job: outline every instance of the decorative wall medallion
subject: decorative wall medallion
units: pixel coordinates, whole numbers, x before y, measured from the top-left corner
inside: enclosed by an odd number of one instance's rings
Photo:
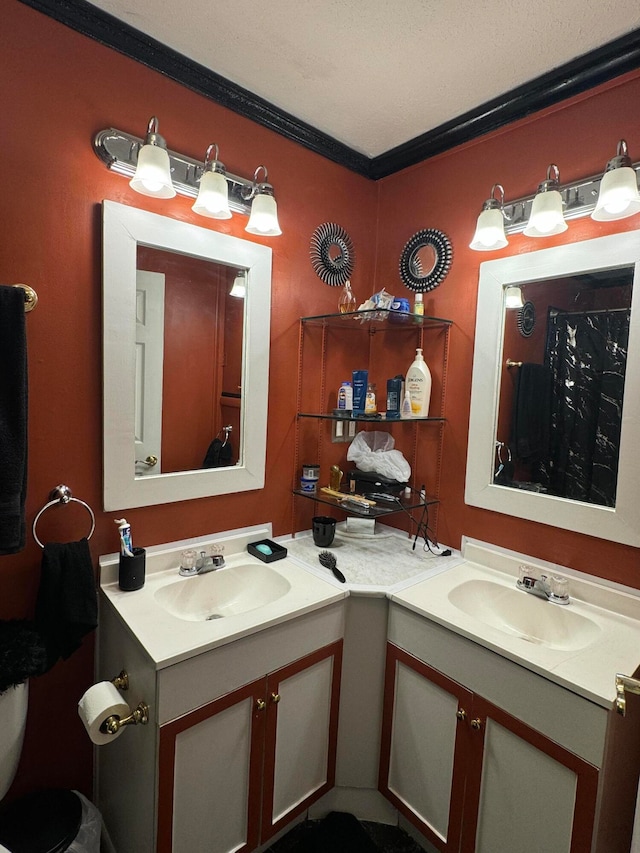
[[[518,312],[517,317],[517,324],[519,332],[524,337],[530,337],[535,327],[535,306],[531,301],[527,301]]]
[[[436,229],[424,229],[414,234],[406,244],[401,255],[399,265],[400,276],[406,287],[415,292],[427,292],[438,286],[444,279],[450,270],[453,252],[451,243],[447,235]]]
[[[342,286],[352,277],[355,259],[354,248],[350,237],[342,227],[334,223],[324,223],[317,228],[311,238],[310,253],[311,261],[316,273],[323,282],[331,286]]]

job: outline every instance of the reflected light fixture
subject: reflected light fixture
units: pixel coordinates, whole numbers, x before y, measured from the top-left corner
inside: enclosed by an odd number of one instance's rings
[[[246,294],[246,270],[239,270],[236,275],[229,296],[240,298],[245,298]]]
[[[564,232],[568,227],[564,219],[563,210],[563,199],[558,189],[559,183],[559,169],[554,163],[548,166],[546,180],[540,183],[534,199],[528,224],[523,233],[529,237],[547,237]]]
[[[277,204],[274,196],[272,184],[267,183],[268,172],[265,166],[261,165],[255,171],[252,191],[248,198],[252,199],[250,218],[244,230],[250,233],[262,236],[277,236],[282,234],[279,224],[277,214]],[[259,183],[258,178],[261,170],[264,170],[264,180]]]
[[[504,197],[504,188],[499,184],[494,184],[491,189],[490,197],[483,204],[482,210],[478,217],[475,234],[470,244],[470,248],[477,251],[490,251],[499,249],[509,245],[505,234],[503,209]],[[497,190],[500,194],[500,200],[494,196]]]
[[[618,143],[616,156],[608,161],[601,183],[596,206],[590,217],[597,221],[608,221],[622,219],[640,212],[640,196],[638,189],[636,173],[632,167],[631,160],[628,155],[626,142],[623,138]]]
[[[170,162],[165,140],[158,132],[159,121],[154,115],[149,121],[143,146],[138,151],[136,171],[129,185],[136,191],[144,195],[161,198],[171,198],[177,195],[172,183],[170,167]]]
[[[115,128],[106,128],[96,134],[93,141],[94,152],[109,170],[128,178],[133,189],[146,195],[169,199],[177,194],[195,200],[192,210],[198,214],[214,219],[229,219],[235,212],[250,217],[246,231],[264,237],[277,236],[281,234],[273,188],[267,181],[267,168],[261,165],[255,171],[253,179],[241,177],[228,172],[218,158],[218,146],[214,143],[209,145],[203,162],[167,148],[165,141],[158,131],[158,119],[154,116],[149,121],[145,140]]]
[[[204,161],[204,170],[200,178],[199,190],[197,198],[191,209],[200,215],[217,219],[230,219],[232,215],[229,205],[228,192],[228,186],[225,176],[225,165],[218,160],[219,150],[217,144],[213,143],[207,149]],[[215,157],[212,161],[210,157],[213,150],[215,150]]]
[[[505,308],[510,309],[519,309],[523,307],[524,303],[521,287],[519,286],[507,286],[505,289]]]

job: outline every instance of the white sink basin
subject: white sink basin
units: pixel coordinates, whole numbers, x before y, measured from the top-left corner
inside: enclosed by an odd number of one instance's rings
[[[523,591],[489,580],[476,579],[464,581],[452,589],[448,594],[449,601],[466,614],[492,627],[533,644],[537,644],[560,650],[579,650],[589,645],[597,639],[602,630],[593,620],[579,613],[570,605],[557,605]]]
[[[155,601],[173,616],[188,621],[207,621],[246,613],[276,601],[286,595],[292,587],[289,581],[279,573],[265,565],[247,563],[224,568],[191,578],[178,579],[157,589],[154,594]]]

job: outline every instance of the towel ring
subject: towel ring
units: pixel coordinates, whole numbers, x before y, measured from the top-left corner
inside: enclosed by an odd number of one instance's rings
[[[86,538],[90,539],[95,529],[95,516],[90,506],[85,502],[77,498],[73,497],[71,491],[68,486],[61,484],[53,489],[49,496],[52,499],[42,507],[35,517],[32,528],[33,538],[40,547],[44,548],[43,544],[38,537],[36,533],[37,522],[47,509],[57,504],[66,504],[70,502],[76,502],[85,507],[89,514],[91,519],[91,528]]]

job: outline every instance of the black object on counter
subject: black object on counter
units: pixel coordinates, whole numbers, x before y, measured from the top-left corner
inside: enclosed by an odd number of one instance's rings
[[[133,556],[120,554],[119,563],[119,586],[122,590],[129,591],[133,591],[141,589],[144,585],[145,581],[146,557],[146,552],[145,548],[133,547]]]
[[[333,554],[327,551],[322,551],[319,555],[319,561],[323,566],[331,571],[338,581],[345,583],[346,581],[345,577],[337,567],[337,559]]]
[[[287,548],[280,545],[269,539],[264,539],[251,543],[247,543],[247,552],[264,562],[268,563],[287,557]],[[265,546],[262,550],[257,546]],[[267,553],[269,549],[272,553]]]

